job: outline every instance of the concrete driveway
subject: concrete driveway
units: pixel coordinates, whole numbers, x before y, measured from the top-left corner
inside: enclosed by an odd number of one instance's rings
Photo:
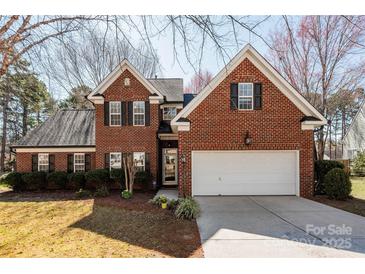
[[[365,257],[365,218],[306,199],[292,196],[243,196],[241,197],[196,197],[201,207],[201,215],[197,220],[204,251],[205,257]]]

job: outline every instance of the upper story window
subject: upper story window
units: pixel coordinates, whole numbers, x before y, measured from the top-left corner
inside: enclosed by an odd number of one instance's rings
[[[238,86],[238,109],[245,110],[252,110],[253,108],[253,83],[239,83]]]
[[[85,154],[83,153],[75,153],[74,156],[74,172],[84,172],[85,170]]]
[[[47,172],[49,171],[49,154],[47,153],[39,153],[38,156],[38,171],[42,171]]]
[[[130,86],[130,78],[124,78],[124,86]]]
[[[113,126],[120,126],[121,124],[121,102],[111,102],[109,103],[110,109],[110,125]]]
[[[145,125],[145,102],[143,101],[134,101],[133,104],[133,125],[136,126],[141,126]]]
[[[163,110],[163,120],[172,120],[177,114],[177,108],[175,107],[164,107]]]
[[[121,169],[122,167],[122,153],[118,152],[113,152],[111,153],[110,154],[110,169]]]
[[[137,171],[144,171],[145,169],[145,153],[143,152],[134,152],[133,154],[133,158],[134,164],[136,168]]]

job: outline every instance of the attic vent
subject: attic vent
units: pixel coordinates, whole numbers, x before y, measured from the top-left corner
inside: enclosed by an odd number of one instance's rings
[[[130,78],[125,78],[124,81],[124,86],[130,86]]]

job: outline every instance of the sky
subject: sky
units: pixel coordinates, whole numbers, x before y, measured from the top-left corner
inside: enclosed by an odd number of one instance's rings
[[[160,61],[161,69],[156,75],[160,78],[183,78],[185,88],[188,84],[196,71],[197,66],[192,66],[188,61],[186,57],[182,41],[177,40],[176,45],[178,60],[176,60],[174,51],[173,42],[172,31],[166,31],[165,33],[151,38],[152,45],[156,51]],[[226,56],[224,60],[218,55],[213,43],[211,41],[206,43],[200,69],[209,71],[213,76],[217,74],[231,58],[248,43],[251,43],[262,55],[266,55],[268,48],[262,39],[251,33],[247,30],[243,30],[238,34],[239,44],[237,48],[234,37],[227,36],[227,51],[229,56]],[[258,33],[265,39],[268,39],[271,31],[276,28],[281,16],[271,16],[254,30]],[[52,95],[58,100],[67,97],[68,93],[55,82],[46,77],[41,72],[40,78],[47,84]],[[137,44],[141,41],[138,33],[134,33],[130,30],[125,30],[132,42]],[[250,16],[247,20],[250,22],[256,22],[266,17],[264,16]],[[230,31],[223,28],[219,30],[223,33]]]
[[[174,57],[173,48],[171,45],[171,37],[162,37],[155,41],[155,47],[158,52],[163,70],[161,77],[176,77],[184,79],[184,85],[186,86],[194,74],[194,69],[188,62],[184,56],[183,50],[181,48],[181,59],[180,57],[181,66],[176,62],[174,62]],[[224,66],[224,61],[216,55],[215,49],[212,49],[212,44],[207,44],[205,53],[202,64],[202,69],[210,71],[214,75],[218,73]],[[230,59],[242,48],[249,42],[262,54],[265,55],[268,49],[267,45],[258,37],[253,34],[249,34],[249,31],[245,31],[245,33],[241,33],[242,37],[242,45],[238,48],[232,47]],[[273,30],[278,23],[280,16],[273,16],[261,24],[257,29],[257,30],[263,37],[268,38],[271,30]],[[257,19],[256,16],[252,16],[252,20]],[[229,62],[228,58],[225,62]]]

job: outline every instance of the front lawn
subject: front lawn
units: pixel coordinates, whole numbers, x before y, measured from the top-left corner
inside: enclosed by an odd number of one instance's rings
[[[73,193],[62,192],[36,193],[24,193],[18,194],[10,192],[0,193],[0,257],[203,257],[197,225],[195,221],[176,220],[170,211],[159,209],[147,202],[153,194],[137,193],[131,201],[121,200],[118,193],[113,193],[110,197],[102,198],[79,200],[74,199]]]
[[[346,201],[341,201],[331,200],[324,196],[316,196],[313,198],[314,200],[346,211],[363,216],[365,217],[365,177],[351,177],[352,186],[352,190],[351,194],[353,198]]]

